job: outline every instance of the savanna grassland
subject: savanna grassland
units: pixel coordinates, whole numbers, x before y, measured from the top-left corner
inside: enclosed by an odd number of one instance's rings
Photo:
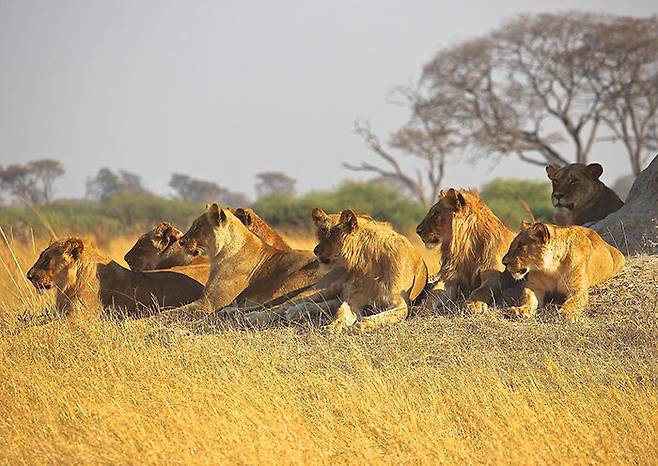
[[[257,331],[234,329],[222,332],[194,334],[160,327],[148,320],[116,322],[69,319],[36,326],[51,297],[36,294],[22,276],[45,243],[13,245],[11,251],[0,238],[0,464],[66,463],[133,464],[229,463],[264,464],[388,463],[655,464],[658,452],[658,257],[632,258],[624,272],[608,284],[593,291],[587,316],[577,324],[560,323],[552,309],[541,311],[536,319],[520,322],[506,320],[498,310],[481,317],[416,308],[412,317],[398,326],[364,335],[329,335],[308,324]],[[121,237],[100,246],[118,261],[132,240]],[[312,241],[297,238],[297,243],[310,248]]]

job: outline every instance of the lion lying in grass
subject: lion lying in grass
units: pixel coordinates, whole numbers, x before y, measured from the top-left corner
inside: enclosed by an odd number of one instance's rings
[[[181,231],[168,222],[162,222],[153,229],[140,237],[129,251],[125,254],[124,259],[133,270],[158,270],[187,265],[199,265],[193,269],[184,269],[194,274],[193,278],[206,283],[210,269],[207,257],[199,255],[195,257],[190,255],[181,247],[179,240],[184,235]],[[251,209],[238,208],[234,210],[228,209],[235,214],[248,229],[258,236],[266,243],[278,249],[287,250],[292,249],[274,229]]]
[[[41,253],[37,260],[27,273],[27,277],[38,290],[56,289],[56,309],[60,315],[70,315],[75,309],[84,313],[94,313],[101,307],[106,310],[115,309],[126,313],[130,316],[141,316],[163,307],[177,307],[191,302],[199,298],[203,289],[199,282],[183,274],[169,271],[155,272],[139,272],[126,269],[110,259],[103,256],[93,245],[78,238],[71,237],[53,243]]]
[[[196,219],[188,231],[180,238],[179,242],[186,252],[194,256],[203,254],[210,258],[211,266],[210,276],[200,299],[169,313],[168,318],[198,319],[206,316],[209,312],[222,309],[230,304],[241,306],[259,305],[297,290],[301,291],[307,287],[318,282],[324,273],[312,252],[296,250],[279,250],[265,243],[253,233],[228,209],[221,209],[215,204],[208,206],[206,212]]]
[[[415,230],[429,250],[441,244],[442,263],[438,278],[444,282],[448,298],[453,300],[462,295],[467,296],[467,306],[474,311],[485,311],[492,302],[494,297],[500,297],[502,289],[513,285],[513,281],[505,269],[502,260],[516,234],[505,226],[479,197],[475,191],[465,190],[450,189],[440,193],[438,201],[429,211]]]
[[[515,316],[528,317],[533,315],[547,294],[565,296],[566,300],[559,310],[560,314],[569,321],[576,321],[588,302],[588,291],[590,287],[608,280],[623,269],[625,260],[621,252],[607,243],[593,230],[581,226],[562,227],[540,223],[525,224],[521,232],[513,240],[509,250],[503,258],[503,262],[516,280],[527,276],[527,283],[524,289],[520,306],[510,308],[509,312]]]
[[[339,296],[347,274],[345,267],[335,267],[330,270],[319,282],[298,293],[291,297],[285,296],[264,305],[267,309],[263,310],[246,311],[245,319],[248,324],[254,326],[260,326],[268,324],[280,317],[284,317],[289,321],[296,321],[304,317],[316,317],[320,314],[333,315],[341,303]],[[331,228],[340,222],[341,214],[328,214],[318,207],[312,210],[312,219],[316,228],[317,241],[321,241],[327,237]],[[364,221],[376,222],[373,218],[360,212],[355,212],[358,217]],[[391,225],[384,222],[377,222],[381,227],[391,229]],[[414,300],[418,296],[413,296]]]
[[[377,222],[359,217],[356,213],[350,210],[346,210],[341,213],[339,222],[331,227],[316,247],[314,251],[320,261],[335,268],[345,268],[345,275],[340,286],[339,296],[342,302],[336,313],[335,319],[329,326],[330,330],[341,331],[351,326],[361,331],[394,324],[406,318],[412,297],[419,296],[426,286],[428,277],[426,265],[416,250],[406,237]],[[377,313],[365,317],[366,307],[372,307]]]

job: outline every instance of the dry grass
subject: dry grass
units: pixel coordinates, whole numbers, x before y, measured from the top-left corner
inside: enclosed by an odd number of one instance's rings
[[[307,326],[189,336],[172,331],[158,331],[150,322],[58,321],[44,326],[24,327],[18,318],[22,313],[38,314],[49,298],[35,295],[22,278],[8,249],[0,244],[0,315],[4,323],[0,331],[0,464],[70,463],[432,463],[651,464],[658,458],[658,257],[635,258],[623,274],[594,292],[587,318],[574,326],[556,322],[549,311],[529,322],[512,322],[495,313],[480,317],[456,315],[444,316],[422,310],[401,325],[362,336],[332,336]],[[17,262],[24,270],[35,258],[31,245],[15,248]],[[119,238],[107,247],[112,256],[119,259],[131,241]]]

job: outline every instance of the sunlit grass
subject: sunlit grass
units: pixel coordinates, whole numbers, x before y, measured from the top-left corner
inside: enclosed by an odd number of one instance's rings
[[[17,319],[22,313],[39,314],[50,297],[36,294],[22,278],[6,246],[0,244],[0,255],[7,266],[0,267],[0,416],[0,464],[66,463],[205,463],[333,463],[376,464],[380,463],[653,464],[658,455],[658,358],[657,261],[651,257],[631,262],[625,274],[594,293],[587,319],[571,326],[542,317],[526,322],[508,321],[495,312],[484,316],[442,315],[422,309],[398,326],[364,335],[329,335],[308,326],[194,335],[156,326],[148,321],[130,321],[120,324],[99,320],[59,320],[43,326],[26,327]],[[35,258],[32,245],[13,245],[19,266],[25,271]],[[103,248],[118,261],[133,241],[116,237]]]

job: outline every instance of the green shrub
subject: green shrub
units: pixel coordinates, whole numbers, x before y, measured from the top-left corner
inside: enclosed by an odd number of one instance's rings
[[[264,197],[259,200],[251,207],[274,226],[294,225],[308,227],[311,223],[310,215],[313,208],[318,207],[330,213],[337,212],[348,208],[362,211],[378,219],[390,222],[400,231],[404,231],[415,226],[422,219],[426,212],[425,208],[392,188],[376,184],[347,181],[334,190],[324,192],[316,191],[297,197],[286,195],[276,195]]]
[[[547,222],[552,222],[553,209],[551,203],[551,184],[548,182],[518,179],[503,179],[497,178],[484,185],[480,193],[481,197],[494,212],[505,224],[514,229],[518,228],[521,219],[530,220],[530,216],[524,207],[523,202],[527,205],[536,219]]]

